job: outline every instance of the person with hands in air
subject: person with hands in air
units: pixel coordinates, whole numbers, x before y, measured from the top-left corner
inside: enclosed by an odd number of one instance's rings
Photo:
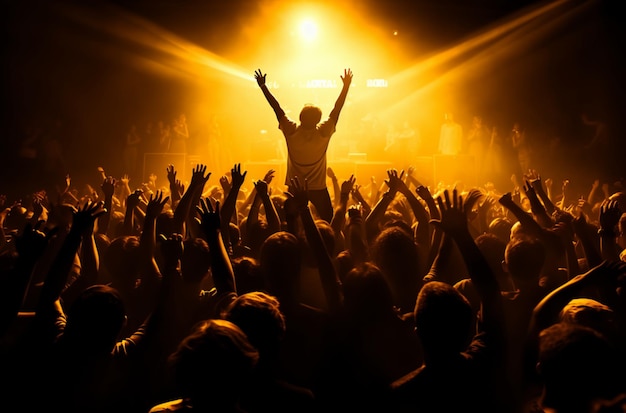
[[[333,206],[326,183],[327,165],[327,151],[330,139],[335,132],[339,117],[346,100],[353,76],[351,69],[345,69],[342,78],[343,86],[331,112],[326,120],[320,123],[322,116],[321,108],[307,103],[300,112],[299,124],[290,119],[266,85],[266,74],[259,69],[254,72],[257,83],[274,112],[279,123],[279,128],[282,132],[286,140],[288,158],[285,184],[290,187],[292,179],[296,177],[308,180],[309,197],[319,217],[330,223],[333,215]]]
[[[390,387],[390,405],[395,412],[409,411],[432,412],[470,411],[495,412],[507,411],[510,403],[501,387],[504,373],[501,368],[504,360],[504,324],[502,316],[502,299],[498,284],[487,262],[474,241],[468,227],[468,217],[463,198],[457,195],[456,188],[451,195],[447,189],[437,200],[441,214],[441,220],[431,220],[431,224],[436,226],[452,237],[457,245],[481,299],[481,310],[479,319],[475,320],[470,304],[464,296],[447,283],[439,281],[430,281],[423,286],[419,293],[413,314],[416,333],[423,349],[424,362],[420,367],[394,382]]]

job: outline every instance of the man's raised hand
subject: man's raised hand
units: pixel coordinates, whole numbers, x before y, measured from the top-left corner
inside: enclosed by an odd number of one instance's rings
[[[266,83],[266,74],[263,74],[261,70],[259,69],[258,68],[255,72],[255,78],[259,87],[261,87],[265,85]]]

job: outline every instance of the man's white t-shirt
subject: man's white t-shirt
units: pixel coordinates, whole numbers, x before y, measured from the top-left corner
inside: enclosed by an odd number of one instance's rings
[[[326,177],[327,163],[326,154],[330,139],[336,129],[333,121],[329,119],[319,124],[314,129],[306,129],[299,126],[285,115],[279,120],[279,128],[283,133],[286,140],[288,159],[285,184],[289,187],[291,179],[297,176],[302,184],[307,179],[309,190],[319,190],[326,189]]]

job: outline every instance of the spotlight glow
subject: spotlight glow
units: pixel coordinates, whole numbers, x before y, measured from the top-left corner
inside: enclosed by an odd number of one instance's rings
[[[314,21],[310,19],[305,19],[307,20],[302,21],[299,27],[299,32],[302,39],[307,42],[313,42],[317,38],[318,34],[318,26]]]

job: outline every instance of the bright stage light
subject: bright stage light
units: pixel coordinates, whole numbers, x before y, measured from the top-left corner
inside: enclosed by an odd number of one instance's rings
[[[308,19],[301,22],[299,29],[299,33],[303,40],[310,42],[314,41],[317,37],[318,33],[318,29],[317,25],[313,20]]]

